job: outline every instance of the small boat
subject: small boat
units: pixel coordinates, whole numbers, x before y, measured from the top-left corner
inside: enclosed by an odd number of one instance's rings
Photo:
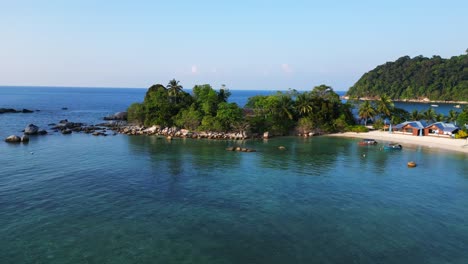
[[[392,143],[388,144],[384,146],[384,150],[402,150],[402,146],[400,144],[396,143]]]
[[[362,146],[371,145],[376,145],[377,143],[378,142],[373,139],[361,139],[363,140],[357,143]]]
[[[409,161],[407,164],[407,165],[409,168],[413,168],[417,166],[415,162],[413,161]]]
[[[460,108],[460,105],[456,105],[453,107],[457,108]]]
[[[436,104],[432,104],[431,107],[438,107],[440,106]]]

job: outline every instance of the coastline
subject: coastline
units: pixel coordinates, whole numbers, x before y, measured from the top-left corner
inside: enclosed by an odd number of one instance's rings
[[[394,133],[390,133],[383,131],[372,131],[368,132],[359,133],[353,132],[349,132],[333,134],[326,135],[326,136],[335,137],[360,138],[371,138],[379,141],[392,142],[397,142],[403,144],[403,150],[406,144],[408,145],[421,146],[426,147],[432,149],[438,149],[462,153],[468,154],[468,146],[464,147],[463,146],[468,144],[466,139],[454,139],[445,137],[425,136],[422,137],[418,136],[407,135]]]
[[[435,103],[454,104],[460,104],[464,105],[468,104],[468,101],[461,101],[441,100],[430,100],[427,98],[423,98],[425,99],[392,99],[392,101],[397,102],[419,103],[428,103],[426,104]],[[367,101],[376,101],[380,100],[378,98],[366,97],[352,98],[348,96],[344,95],[346,96],[341,96],[341,99],[347,100],[354,99],[352,100]]]

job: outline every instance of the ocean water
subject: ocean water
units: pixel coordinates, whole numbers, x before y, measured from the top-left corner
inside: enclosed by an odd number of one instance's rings
[[[125,136],[96,137],[84,134],[33,136],[29,144],[0,144],[0,263],[468,263],[468,155],[408,145],[400,152],[383,152],[379,145],[362,147],[353,139],[317,137],[307,139],[292,137],[274,138],[269,140],[223,141],[176,139],[170,141],[154,136]],[[0,135],[12,134],[30,122],[45,124],[66,118],[75,122],[100,122],[102,116],[121,110],[130,102],[142,100],[145,90],[48,90],[47,96],[38,90],[36,95],[27,91],[15,93],[0,89],[0,107],[38,109],[42,111],[31,114],[0,114]],[[227,152],[224,148],[237,145],[257,149],[254,153]],[[410,159],[419,165],[412,169],[405,167]],[[286,146],[283,152],[278,146]]]

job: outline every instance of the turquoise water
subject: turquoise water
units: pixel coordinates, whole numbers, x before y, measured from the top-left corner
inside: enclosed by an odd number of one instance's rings
[[[326,137],[316,137],[308,139],[289,137],[245,142],[174,139],[170,142],[154,136],[124,136],[94,137],[86,134],[33,136],[30,143],[22,145],[0,144],[0,263],[468,263],[468,155],[448,152],[408,145],[400,152],[387,152],[373,146],[358,146],[358,140]],[[1,118],[0,134],[8,134],[17,127],[23,127],[25,120],[16,113]],[[97,120],[106,110],[96,113],[90,102],[83,108],[82,117]],[[225,147],[239,145],[256,149],[253,153],[227,152]],[[419,166],[411,170],[405,166],[409,160],[415,160]],[[43,122],[49,122],[59,117],[44,115]],[[62,104],[51,102],[51,110]],[[116,105],[126,103],[120,99],[115,99]],[[277,146],[285,146],[286,150],[280,151]],[[57,110],[63,117],[67,114]]]

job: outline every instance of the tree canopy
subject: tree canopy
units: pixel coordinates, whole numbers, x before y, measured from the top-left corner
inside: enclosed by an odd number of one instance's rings
[[[260,95],[249,98],[245,109],[240,108],[236,103],[231,103],[227,100],[231,94],[224,84],[219,91],[214,90],[209,84],[195,85],[191,94],[184,91],[178,81],[172,79],[166,87],[160,84],[153,85],[148,90],[142,103],[133,103],[128,110],[129,121],[146,125],[176,126],[192,130],[227,131],[240,131],[244,132],[248,129],[255,133],[271,132],[272,135],[286,135],[294,131],[301,131],[301,133],[316,132],[328,132],[343,131],[350,125],[354,125],[354,119],[351,112],[351,105],[342,103],[338,96],[331,87],[324,85],[317,86],[310,91],[300,93],[295,90],[290,90],[286,92],[279,92],[269,95]]]
[[[431,100],[451,100],[455,101],[468,100],[468,54],[463,55],[454,56],[449,59],[444,59],[439,56],[434,56],[430,58],[419,56],[412,58],[408,56],[404,56],[393,62],[387,62],[364,74],[349,90],[347,95],[351,97],[373,97],[377,98],[384,94],[388,95],[392,99],[419,99],[428,98]]]

